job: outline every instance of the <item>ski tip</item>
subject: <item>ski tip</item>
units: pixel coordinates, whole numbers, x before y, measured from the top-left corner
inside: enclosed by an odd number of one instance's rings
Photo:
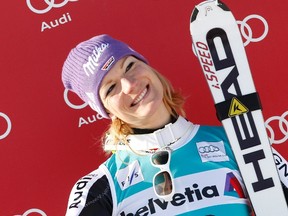
[[[219,1],[218,0],[218,5],[216,5],[225,11],[229,11],[231,10],[227,7],[228,6],[223,3],[224,2]]]
[[[191,23],[196,20],[196,18],[199,12],[199,10],[195,7],[191,15],[190,19],[190,23]]]
[[[219,9],[222,11],[226,11],[230,12],[230,9],[227,7],[228,6],[221,1],[217,0],[207,0],[203,2],[202,2],[195,6],[195,7],[192,12],[190,19],[190,23],[194,22],[197,18],[198,15],[201,17],[206,17],[209,13],[210,12],[215,11],[219,11]],[[198,14],[203,14],[201,15]]]

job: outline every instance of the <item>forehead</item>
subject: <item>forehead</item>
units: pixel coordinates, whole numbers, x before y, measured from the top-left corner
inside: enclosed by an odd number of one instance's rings
[[[100,89],[104,84],[105,86],[105,83],[110,81],[110,79],[112,79],[117,78],[117,74],[122,74],[123,71],[127,65],[127,61],[129,63],[131,61],[141,61],[139,60],[133,56],[126,56],[117,61],[107,73],[104,77],[101,83]]]
[[[124,57],[117,61],[111,68],[104,77],[101,83],[100,87],[102,87],[109,79],[113,78],[116,74],[116,73],[121,71],[122,68],[123,70],[124,64],[125,62],[128,57],[126,57],[128,56]]]
[[[104,77],[100,84],[99,93],[99,94],[101,98],[101,93],[105,88],[106,87],[111,83],[118,78],[121,73],[122,75],[122,72],[125,66],[125,62],[132,58],[135,58],[132,56],[126,56],[117,61],[111,68]]]

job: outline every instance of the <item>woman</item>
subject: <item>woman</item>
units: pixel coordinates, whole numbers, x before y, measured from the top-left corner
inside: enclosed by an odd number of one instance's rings
[[[249,201],[245,196],[243,184],[238,168],[222,127],[202,126],[196,125],[184,118],[183,104],[184,100],[182,96],[172,88],[171,84],[160,74],[151,67],[146,59],[123,42],[114,39],[107,35],[100,35],[83,42],[71,50],[63,67],[62,78],[65,87],[77,94],[95,110],[105,118],[111,119],[111,124],[104,137],[104,150],[115,152],[99,168],[79,180],[72,189],[70,196],[66,215],[118,215],[122,216],[143,215],[202,215],[240,216],[250,215]]]

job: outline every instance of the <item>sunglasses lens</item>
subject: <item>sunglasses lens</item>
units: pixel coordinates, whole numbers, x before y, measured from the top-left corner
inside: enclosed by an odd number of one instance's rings
[[[152,157],[152,162],[156,165],[163,165],[167,163],[169,158],[169,153],[166,151],[161,151],[154,153]]]
[[[154,184],[156,192],[159,195],[170,195],[168,194],[172,193],[172,182],[171,175],[166,171],[164,171],[157,174],[154,179]]]

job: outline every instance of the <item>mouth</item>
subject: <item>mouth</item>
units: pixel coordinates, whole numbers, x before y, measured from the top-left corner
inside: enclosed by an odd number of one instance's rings
[[[146,86],[144,90],[136,97],[131,105],[131,107],[136,105],[141,102],[146,95],[148,91],[148,86]]]

